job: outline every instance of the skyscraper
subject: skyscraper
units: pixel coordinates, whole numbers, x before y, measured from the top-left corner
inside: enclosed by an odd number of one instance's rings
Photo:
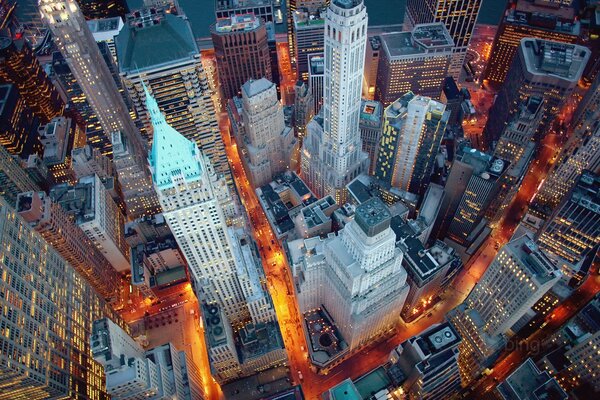
[[[464,302],[448,314],[451,323],[459,333],[463,340],[459,348],[459,366],[464,387],[470,382],[499,355],[511,327],[521,319],[525,314],[560,278],[560,272],[555,266],[528,236],[521,236],[502,247],[490,265]]]
[[[38,61],[31,47],[24,39],[14,40],[9,36],[3,34],[0,38],[0,78],[6,82],[16,85],[21,96],[27,105],[31,109],[42,124],[47,123],[53,118],[61,115],[64,107],[64,103],[55,87]]]
[[[296,70],[298,78],[304,81],[308,81],[309,61],[309,55],[314,54],[323,53],[324,45],[325,8],[316,10],[299,9],[292,13],[293,23],[293,41]]]
[[[444,24],[440,23],[422,24],[417,25],[409,32],[387,33],[378,36],[381,46],[379,53],[378,70],[376,75],[375,98],[380,101],[386,106],[392,103],[406,92],[411,91],[418,95],[439,99],[442,91],[442,85],[448,73],[449,66],[453,56],[454,43]]]
[[[535,96],[544,97],[544,113],[539,127],[538,134],[544,132],[545,128],[549,127],[552,120],[561,111],[561,107],[572,92],[580,78],[591,53],[586,47],[530,38],[526,38],[521,40],[517,54],[514,58],[504,83],[496,98],[492,107],[483,133],[485,147],[490,148],[494,142],[498,140],[507,123],[513,119],[518,110],[518,104],[524,102],[528,97]]]
[[[372,198],[357,207],[354,220],[345,225],[337,236],[330,236],[325,239],[316,238],[291,242],[290,246],[305,246],[308,241],[317,239],[318,243],[312,251],[304,247],[304,253],[300,268],[296,273],[300,281],[298,288],[298,299],[301,312],[317,309],[326,309],[347,345],[347,351],[352,351],[366,344],[376,336],[383,335],[397,323],[400,312],[409,290],[406,280],[407,274],[402,265],[403,253],[395,246],[396,236],[390,225],[391,215],[387,207],[379,198]],[[345,283],[339,280],[343,275]]]
[[[18,162],[1,144],[0,146],[0,195],[5,199],[6,203],[14,207],[16,206],[18,193],[29,191],[39,191],[40,188],[25,171]]]
[[[521,39],[526,38],[535,38],[573,44],[577,42],[581,29],[574,6],[568,2],[532,2],[524,0],[510,0],[507,5],[506,10],[497,29],[487,65],[482,78],[492,86],[499,87],[504,83],[511,65],[518,51]]]
[[[43,192],[26,192],[20,194],[17,199],[17,211],[21,218],[25,221],[47,241],[78,273],[82,275],[95,290],[106,299],[116,301],[123,283],[120,275],[88,238],[80,227],[75,224],[61,206],[53,201]]]
[[[259,79],[264,77],[270,81],[273,80],[265,22],[253,14],[242,14],[220,19],[211,26],[211,35],[215,51],[221,88],[225,99],[230,99],[240,94],[242,85],[250,79]]]
[[[88,19],[106,18],[119,16],[124,17],[129,11],[126,0],[77,0],[80,8],[84,16]]]
[[[324,63],[325,65],[323,53],[309,56],[309,86],[312,93],[313,103],[314,115],[318,114],[322,106],[323,102],[324,68]]]
[[[322,197],[329,194],[341,205],[346,201],[346,185],[359,174],[368,170],[368,155],[362,151],[359,125],[367,25],[368,20],[365,6],[362,0],[332,0],[327,10],[325,24],[325,58],[323,119],[321,125],[316,118],[308,125],[308,132],[301,155],[301,169],[302,177],[317,196]]]
[[[33,112],[27,105],[14,84],[7,83],[5,84],[0,84],[0,145],[4,146],[10,153],[25,159],[32,154],[41,154],[43,147],[39,139],[38,131],[39,123],[38,118],[34,116]]]
[[[587,254],[597,250],[600,239],[600,176],[589,171],[583,171],[576,184],[560,205],[555,209],[539,232],[537,233],[539,246],[549,254],[560,265],[564,275],[574,279],[576,283],[580,283],[585,277],[589,271],[582,270],[581,266]]]
[[[257,188],[270,182],[277,175],[285,171],[289,168],[291,152],[290,146],[293,139],[293,133],[291,128],[285,126],[283,110],[281,104],[277,98],[277,91],[275,85],[267,79],[263,78],[258,80],[250,80],[242,85],[242,103],[243,137],[238,139],[239,145],[242,149],[242,161],[249,175],[250,181],[253,187]]]
[[[128,95],[134,106],[136,114],[143,122],[145,134],[149,141],[152,137],[152,124],[145,106],[145,97],[141,82],[142,79],[164,112],[167,122],[188,139],[196,142],[204,154],[208,156],[217,171],[229,175],[229,169],[218,125],[207,77],[202,64],[200,53],[188,20],[184,17],[167,13],[163,10],[146,8],[135,12],[128,16],[126,24],[115,39],[120,74],[124,82]]]
[[[294,125],[296,137],[303,138],[306,134],[306,126],[314,116],[314,105],[312,91],[308,83],[302,81],[298,81],[295,86],[294,91],[295,96],[294,101]]]
[[[417,24],[440,22],[444,23],[454,42],[454,55],[449,70],[449,75],[458,81],[479,12],[482,0],[407,0],[404,22],[404,30],[410,30]]]
[[[383,107],[380,102],[371,100],[363,100],[361,106],[360,120],[359,125],[361,133],[362,145],[363,151],[368,154],[369,160],[369,173],[373,175],[377,159],[377,155],[383,129]]]
[[[429,98],[408,92],[385,109],[384,114],[383,131],[378,151],[378,158],[374,173],[377,178],[391,186],[420,195],[424,193],[430,181],[435,159],[438,154],[439,148],[449,114],[445,112],[445,108],[443,104]]]
[[[75,0],[40,0],[40,11],[53,34],[57,45],[96,115],[106,135],[110,134],[112,139],[119,136],[126,149],[127,155],[121,154],[121,162],[115,164],[127,207],[128,216],[135,217],[154,212],[157,205],[156,196],[152,189],[146,166],[147,148],[131,118],[106,63],[86,22]]]
[[[53,247],[29,226],[5,200],[0,198],[0,248],[4,249],[0,263],[4,276],[0,281],[0,291],[5,294],[0,298],[0,308],[8,311],[0,313],[0,322],[4,333],[0,338],[0,370],[3,388],[0,392],[0,400],[60,398],[81,399],[106,399],[102,369],[91,357],[89,338],[92,332],[92,320],[108,316],[123,327],[122,322],[84,277],[77,272]],[[19,306],[15,305],[10,299],[19,299]]]

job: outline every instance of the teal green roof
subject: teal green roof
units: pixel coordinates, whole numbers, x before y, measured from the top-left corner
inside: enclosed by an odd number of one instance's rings
[[[185,59],[190,59],[199,53],[189,22],[181,17],[167,14],[156,25],[145,27],[137,27],[126,24],[115,38],[115,43],[120,73],[134,73],[157,67]]]
[[[146,97],[146,107],[150,116],[152,127],[153,125],[153,140],[151,153],[149,159],[149,163],[152,170],[152,174],[153,182],[160,191],[174,186],[172,179],[173,176],[183,175],[186,181],[192,181],[199,178],[202,172],[202,166],[200,160],[200,151],[195,143],[187,139],[168,124],[160,110],[156,101],[151,95],[143,82],[142,83]]]
[[[342,382],[334,387],[330,389],[330,395],[332,400],[364,400],[354,385],[351,379],[347,379]]]

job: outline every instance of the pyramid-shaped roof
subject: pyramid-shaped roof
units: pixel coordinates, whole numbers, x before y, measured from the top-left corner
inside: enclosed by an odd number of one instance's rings
[[[173,185],[172,177],[182,174],[187,181],[194,180],[200,177],[203,168],[201,163],[200,152],[197,146],[194,142],[187,139],[168,124],[160,110],[156,100],[152,97],[144,83],[142,82],[146,98],[146,107],[148,111],[154,131],[152,148],[149,160],[152,171],[153,182],[160,191],[174,186]]]

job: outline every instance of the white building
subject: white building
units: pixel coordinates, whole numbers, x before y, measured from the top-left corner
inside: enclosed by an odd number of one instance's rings
[[[146,166],[147,147],[131,118],[111,73],[75,0],[41,0],[39,6],[42,17],[52,32],[54,40],[95,113],[105,133],[110,136],[113,146],[120,148],[119,155],[115,154],[114,163],[127,207],[127,215],[134,218],[146,214],[151,214],[157,210],[158,204]]]
[[[351,351],[366,343],[378,335],[383,334],[397,323],[399,315],[409,290],[406,283],[407,275],[401,264],[403,255],[395,245],[396,236],[390,225],[391,213],[380,199],[374,198],[357,207],[354,219],[345,226],[338,236],[332,235],[323,240],[316,238],[291,242],[290,247],[307,244],[304,252],[295,254],[292,258],[302,258],[295,273],[299,277],[298,296],[300,309],[303,313],[319,308],[325,308]],[[293,264],[298,264],[298,260],[292,259]]]
[[[126,332],[107,318],[98,320],[94,321],[91,339],[91,350],[94,359],[104,367],[106,378],[106,391],[114,400],[136,400],[140,399],[157,400],[200,400],[204,399],[202,387],[197,377],[188,375],[188,371],[198,371],[190,358],[186,356],[184,351],[179,351],[170,343],[159,346],[146,351]]]
[[[502,247],[480,280],[463,303],[449,313],[449,318],[463,339],[460,349],[459,362],[464,385],[469,382],[497,356],[506,336],[511,334],[510,329],[523,317],[527,317],[528,310],[560,279],[560,271],[537,246],[529,236],[521,236]]]
[[[274,177],[289,168],[290,157],[294,139],[292,129],[285,126],[283,108],[277,97],[276,85],[265,78],[250,80],[242,85],[242,102],[243,138],[238,138],[238,142],[241,146],[242,153],[241,157],[253,187],[259,187],[271,182]]]
[[[327,10],[325,22],[325,68],[322,118],[316,117],[307,125],[307,135],[301,155],[301,171],[302,177],[317,196],[322,197],[329,194],[340,204],[345,203],[347,192],[345,186],[359,174],[368,170],[368,155],[363,152],[359,124],[361,105],[361,96],[368,20],[365,6],[362,0],[332,0]]]

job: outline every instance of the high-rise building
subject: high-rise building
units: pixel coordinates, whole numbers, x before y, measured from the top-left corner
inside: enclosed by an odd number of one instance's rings
[[[497,141],[509,121],[513,119],[518,111],[518,105],[531,96],[538,96],[544,98],[544,113],[539,127],[538,134],[542,133],[548,127],[576,86],[590,56],[590,50],[582,46],[561,43],[530,38],[521,39],[520,46],[507,75],[505,82],[498,94],[490,111],[484,131],[484,144],[486,148],[491,148],[493,143]]]
[[[383,107],[380,102],[372,100],[362,100],[359,124],[361,135],[363,151],[368,154],[369,160],[369,166],[368,173],[373,174],[374,173],[379,145],[381,139],[383,127]]]
[[[91,351],[94,360],[102,365],[106,374],[106,391],[114,400],[131,400],[143,398],[163,399],[170,398],[185,400],[200,400],[205,399],[199,376],[194,376],[188,372],[198,371],[191,358],[186,355],[185,351],[179,351],[170,343],[155,347],[146,351],[126,332],[107,318],[94,320],[92,334],[90,339]]]
[[[381,43],[375,89],[375,98],[387,106],[405,93],[411,91],[418,95],[439,99],[442,91],[442,85],[448,73],[448,69],[453,55],[454,42],[443,23],[418,24],[409,32],[388,33],[378,36]]]
[[[282,105],[277,98],[277,91],[274,83],[263,78],[258,80],[250,80],[242,85],[242,105],[243,137],[237,138],[240,147],[242,161],[247,172],[251,183],[254,188],[260,187],[272,181],[274,177],[288,169],[290,164],[291,150],[291,144],[294,139],[292,129],[285,125]]]
[[[306,126],[314,116],[314,105],[312,91],[308,83],[299,80],[294,87],[294,92],[295,96],[294,101],[294,128],[296,137],[302,139],[306,133]]]
[[[296,35],[294,23],[294,15],[296,12],[301,13],[305,12],[318,14],[320,10],[327,6],[331,0],[286,0],[287,18],[287,32],[290,60],[293,68],[296,64],[297,60],[296,45],[295,41],[296,39]]]
[[[600,117],[600,79],[596,79],[594,85],[588,92],[580,104],[574,115],[572,127],[573,131],[550,172],[535,197],[530,208],[532,214],[539,218],[545,219],[554,211],[573,187],[584,170],[600,172],[600,125],[598,121]]]
[[[82,147],[73,149],[72,154],[72,168],[76,178],[79,179],[91,175],[97,175],[102,180],[108,179],[114,177],[114,172],[112,163],[109,158],[101,154],[99,150],[88,145]]]
[[[449,398],[460,390],[460,376],[458,366],[458,347],[461,342],[461,337],[447,321],[432,326],[417,336],[412,337],[402,343],[390,353],[388,360],[391,364],[390,373],[399,373],[402,378],[401,386],[410,399],[439,400]]]
[[[0,393],[1,400],[62,398],[79,399],[103,399],[107,397],[104,385],[104,375],[100,366],[92,359],[89,344],[89,338],[92,332],[92,321],[107,316],[122,325],[122,323],[102,298],[85,279],[4,200],[0,198],[0,247],[4,250],[0,263],[4,276],[0,283],[0,291],[5,294],[0,298],[0,306],[7,311],[0,314],[0,321],[4,333],[1,337],[0,367],[3,388]],[[19,299],[18,307],[10,299]]]
[[[463,246],[467,247],[474,242],[483,229],[487,222],[484,218],[490,203],[492,202],[500,188],[503,176],[509,167],[509,163],[504,160],[480,152],[474,149],[470,149],[471,157],[467,157],[468,160],[473,161],[473,171],[466,186],[448,229],[448,237]],[[465,158],[463,155],[463,163]]]
[[[103,18],[88,20],[87,23],[94,37],[98,43],[105,42],[114,60],[116,63],[116,57],[115,38],[124,26],[123,18],[116,16],[118,17]]]
[[[312,10],[306,9],[298,9],[292,13],[293,23],[293,39],[295,63],[298,78],[304,81],[308,81],[309,69],[309,56],[312,54],[322,54],[324,49],[325,9]]]
[[[0,39],[0,80],[16,85],[22,98],[41,123],[47,123],[53,118],[61,115],[64,107],[64,103],[55,87],[38,61],[31,47],[24,39],[14,40],[9,36],[3,35]]]
[[[322,53],[315,55],[309,56],[309,87],[311,91],[313,99],[314,116],[318,114],[322,106],[323,102],[324,69],[325,61]]]
[[[14,157],[0,144],[0,196],[4,198],[7,204],[16,207],[18,194],[27,191],[38,191],[41,189],[38,185],[25,171]]]
[[[340,205],[345,202],[347,193],[346,185],[359,174],[368,170],[368,155],[362,151],[362,147],[359,124],[367,26],[368,19],[365,6],[362,0],[333,0],[327,9],[325,24],[325,62],[323,107],[322,120],[315,118],[308,126],[308,132],[301,155],[301,169],[302,177],[314,193],[320,198],[330,194]]]
[[[589,271],[581,270],[581,265],[589,252],[596,251],[600,242],[600,175],[587,171],[583,171],[576,184],[560,205],[555,209],[541,229],[537,233],[537,241],[540,247],[556,260],[561,267],[563,274],[569,278],[574,278],[575,282],[580,283],[585,277]]]
[[[248,14],[252,14],[261,19],[266,23],[274,23],[273,0],[215,0],[215,13],[216,19],[228,18],[234,15]]]
[[[505,82],[510,67],[518,51],[522,38],[535,38],[558,42],[569,43],[573,44],[577,42],[580,31],[580,26],[574,6],[569,2],[550,1],[544,2],[533,2],[525,0],[510,0],[507,5],[506,10],[499,24],[490,53],[490,57],[483,75],[483,79],[492,86],[499,87]]]
[[[84,16],[88,19],[106,18],[115,17],[124,17],[129,11],[126,0],[77,0],[80,8]]]
[[[364,80],[363,85],[363,98],[370,100],[373,100],[375,95],[379,61],[381,50],[381,40],[379,36],[373,36],[368,38],[368,42],[366,47]]]
[[[407,275],[402,265],[403,253],[395,246],[396,236],[390,225],[391,214],[386,205],[378,198],[372,198],[357,207],[354,220],[345,225],[337,236],[330,236],[325,239],[315,238],[291,242],[290,247],[305,247],[296,276],[300,279],[298,286],[298,294],[299,306],[302,313],[317,309],[324,309],[340,332],[342,339],[347,345],[346,351],[353,351],[368,343],[376,336],[385,334],[397,323],[399,314],[409,290],[406,280]],[[306,241],[317,240],[318,244],[311,251],[306,248]],[[345,282],[339,281],[342,276]]]
[[[146,104],[153,124],[154,138],[150,160],[150,166],[153,172],[153,181],[159,195],[164,217],[187,261],[198,298],[208,303],[217,303],[226,314],[228,319],[235,323],[244,320],[249,316],[237,275],[236,256],[232,249],[233,238],[227,227],[222,203],[230,196],[224,181],[218,178],[211,165],[201,153],[194,142],[188,140],[168,125],[156,102],[147,91]]]
[[[119,274],[85,234],[82,229],[73,222],[67,213],[59,204],[55,203],[43,192],[27,192],[19,194],[17,201],[17,211],[22,218],[50,244],[54,247],[59,254],[80,274],[85,278],[94,289],[106,299],[116,300],[121,288],[122,280]]]
[[[445,112],[445,108],[443,104],[429,98],[408,92],[394,102],[385,109],[383,117],[383,131],[378,150],[378,158],[374,173],[377,178],[393,187],[419,195],[424,193],[430,180],[434,164],[445,129],[449,114]]]
[[[43,150],[38,133],[39,121],[22,97],[19,92],[17,86],[9,83],[4,84],[0,84],[0,144],[12,154],[20,157],[26,159],[33,154],[41,154]]]
[[[183,16],[177,16],[161,10],[147,8],[135,12],[128,16],[127,22],[115,40],[120,73],[137,115],[143,122],[145,134],[150,141],[152,137],[152,124],[145,106],[145,97],[141,82],[143,80],[165,114],[166,121],[188,139],[196,142],[203,152],[207,155],[218,172],[229,175],[229,168],[218,126],[214,105],[211,98],[212,94],[201,60],[201,56],[188,20]]]
[[[225,99],[230,99],[240,94],[242,85],[250,79],[256,79],[265,78],[271,81],[273,80],[265,22],[255,15],[251,14],[242,14],[220,19],[211,26],[211,35],[215,51],[221,88]]]
[[[126,273],[130,268],[130,249],[125,240],[124,233],[124,217],[97,175],[82,177],[75,186],[64,184],[54,186],[50,192],[51,199],[63,207],[67,214],[72,216],[77,225],[81,228],[89,239],[117,271]]]
[[[114,163],[127,207],[127,216],[135,217],[154,212],[157,206],[156,194],[153,192],[146,167],[147,147],[132,119],[117,87],[115,81],[75,0],[41,0],[40,11],[53,34],[57,46],[63,55],[72,73],[95,113],[105,134],[110,134],[112,139],[119,136],[126,148],[127,156],[121,155],[123,162]]]
[[[537,397],[545,397],[557,400],[564,400],[568,399],[568,395],[555,379],[547,371],[541,372],[531,358],[528,358],[503,381],[495,388],[500,395],[502,400],[526,400]]]
[[[448,74],[458,81],[479,12],[482,0],[407,0],[404,22],[404,30],[410,30],[417,24],[440,22],[444,23],[454,42],[454,53]]]
[[[528,236],[521,236],[502,247],[481,278],[464,302],[449,313],[449,320],[462,338],[462,342],[459,346],[459,364],[463,387],[470,382],[497,357],[511,329],[528,311],[560,278],[560,272],[555,266]]]

